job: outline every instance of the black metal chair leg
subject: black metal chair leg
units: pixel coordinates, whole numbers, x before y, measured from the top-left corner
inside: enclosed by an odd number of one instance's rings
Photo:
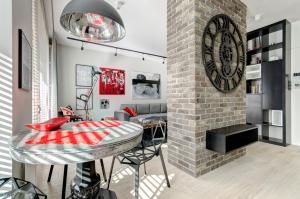
[[[144,163],[144,172],[146,176],[147,174],[146,167],[146,163]]]
[[[55,165],[51,165],[50,170],[48,176],[47,182],[50,182],[51,180],[53,170],[54,166]]]
[[[133,165],[131,166],[135,168],[135,199],[138,199],[139,197],[139,165]]]
[[[100,163],[102,171],[103,177],[105,182],[107,182],[107,178],[105,169],[103,159],[100,159]]]
[[[167,172],[164,160],[162,151],[163,150],[159,149],[159,153],[162,165],[165,177],[167,182],[167,185],[170,189],[170,184]]]
[[[62,191],[61,198],[64,199],[65,199],[66,190],[67,176],[68,169],[68,165],[64,165],[64,169],[63,180]]]
[[[109,190],[111,179],[114,165],[115,159],[116,158],[114,155],[113,157],[110,170],[109,177],[107,183],[107,190]]]

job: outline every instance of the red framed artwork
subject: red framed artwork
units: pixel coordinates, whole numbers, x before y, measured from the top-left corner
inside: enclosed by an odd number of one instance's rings
[[[100,75],[99,88],[99,94],[102,95],[125,95],[125,71],[123,70],[108,68],[102,68],[101,66],[102,74]]]

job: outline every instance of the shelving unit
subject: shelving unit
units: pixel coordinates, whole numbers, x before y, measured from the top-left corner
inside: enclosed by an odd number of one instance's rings
[[[290,52],[291,44],[290,40],[291,36],[291,32],[290,23],[286,20],[284,20],[265,27],[252,31],[247,34],[247,41],[248,45],[247,52],[246,80],[247,104],[247,124],[254,124],[260,127],[260,140],[266,142],[283,146],[290,144],[290,98],[290,92],[287,81],[291,74],[290,67],[291,57]]]

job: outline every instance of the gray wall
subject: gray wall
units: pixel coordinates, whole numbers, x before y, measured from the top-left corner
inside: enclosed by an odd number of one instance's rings
[[[113,53],[88,50],[81,51],[80,48],[76,48],[59,45],[57,54],[58,58],[58,106],[64,106],[70,104],[75,109],[76,105],[75,66],[77,64],[90,65],[98,67],[103,67],[120,69],[125,70],[126,81],[125,86],[125,95],[115,96],[99,96],[98,82],[94,90],[93,101],[93,110],[90,111],[91,115],[94,120],[99,120],[104,117],[113,116],[113,112],[120,109],[120,104],[127,103],[161,103],[166,102],[167,67],[166,65],[162,64],[162,60],[156,61],[152,61],[146,58],[144,62],[141,58],[125,56],[120,54],[116,57]],[[161,99],[151,100],[133,100],[132,95],[131,76],[133,71],[144,72],[148,72],[161,74]],[[100,109],[100,99],[110,99],[110,109],[106,110]]]

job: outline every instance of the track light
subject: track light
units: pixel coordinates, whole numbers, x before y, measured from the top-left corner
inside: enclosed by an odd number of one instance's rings
[[[145,55],[146,55],[151,59],[150,57],[156,57],[161,58],[156,60],[159,61],[161,59],[163,59],[163,63],[167,63],[167,57],[161,55],[139,51],[126,48],[119,47],[95,42],[87,40],[83,40],[75,38],[67,37],[67,39],[74,41],[82,42],[82,45],[81,50],[84,50],[84,44],[92,44],[105,47],[108,48],[115,49],[115,51],[114,55],[117,56],[118,56],[118,50],[121,50],[123,52],[131,52],[136,53],[137,57],[138,56],[142,55],[142,60],[145,61]],[[112,51],[111,52],[112,54]]]
[[[84,49],[83,43],[82,41],[81,51],[85,50]]]
[[[164,57],[162,64],[165,64],[165,59]]]

